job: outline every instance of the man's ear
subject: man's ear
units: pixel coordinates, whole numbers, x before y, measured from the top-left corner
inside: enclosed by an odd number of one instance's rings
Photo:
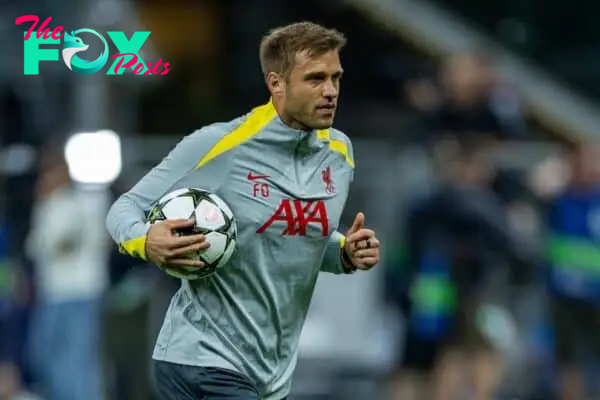
[[[266,82],[269,90],[272,95],[283,95],[285,88],[285,79],[280,74],[273,72],[268,72]]]

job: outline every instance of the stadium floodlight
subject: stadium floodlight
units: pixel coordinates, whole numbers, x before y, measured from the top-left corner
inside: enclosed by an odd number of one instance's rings
[[[109,185],[120,175],[122,167],[121,146],[119,135],[112,131],[108,130],[100,130],[102,131],[76,133],[69,138],[65,146],[64,152],[66,161],[69,167],[69,172],[72,179],[78,183],[89,184]]]

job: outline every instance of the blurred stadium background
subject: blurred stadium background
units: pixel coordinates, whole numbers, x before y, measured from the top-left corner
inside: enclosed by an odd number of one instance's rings
[[[230,120],[267,99],[258,61],[258,42],[268,28],[307,19],[341,30],[350,39],[342,59],[346,71],[336,126],[352,137],[358,169],[343,223],[361,209],[379,234],[386,257],[374,273],[321,277],[303,334],[301,355],[292,399],[414,399],[407,391],[420,391],[423,399],[560,399],[542,258],[528,273],[505,261],[500,247],[472,239],[460,239],[480,277],[470,282],[468,317],[487,343],[484,360],[471,355],[452,361],[443,374],[464,371],[468,379],[458,397],[428,397],[414,372],[400,366],[415,300],[408,288],[414,279],[408,223],[414,200],[435,192],[444,182],[459,183],[483,168],[492,168],[492,179],[485,181],[490,203],[501,203],[495,215],[521,236],[529,249],[543,247],[547,201],[561,191],[570,178],[565,152],[577,143],[595,145],[600,124],[600,30],[593,2],[520,1],[411,0],[161,0],[25,0],[0,3],[0,256],[0,399],[92,400],[154,400],[149,368],[150,351],[167,302],[179,284],[157,270],[119,255],[104,233],[103,218],[113,198],[129,188],[184,135],[210,122]],[[48,27],[89,28],[99,31],[152,31],[141,53],[145,61],[168,61],[173,69],[165,76],[76,75],[59,62],[42,62],[38,76],[24,76],[23,70],[23,28],[14,24],[16,17],[29,14],[54,18]],[[77,195],[60,206],[47,200],[66,178],[58,156],[66,155],[71,178],[80,183]],[[456,144],[466,137],[493,138],[475,149],[482,158],[456,150]],[[79,351],[97,340],[99,358]],[[457,245],[448,235],[440,237],[440,249]],[[60,279],[81,265],[86,271],[64,281]],[[96,376],[97,384],[80,377],[86,369]],[[85,395],[68,395],[76,385],[83,385]],[[45,395],[53,384],[62,398]],[[86,209],[84,220],[71,207]],[[52,311],[58,327],[45,320]],[[453,264],[451,251],[440,256]],[[51,210],[52,218],[43,218],[44,210]],[[439,287],[428,296],[439,298]]]

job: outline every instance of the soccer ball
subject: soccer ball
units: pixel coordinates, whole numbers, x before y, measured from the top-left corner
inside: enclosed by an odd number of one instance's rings
[[[194,219],[195,223],[191,229],[187,229],[175,232],[179,235],[204,234],[210,245],[208,249],[188,254],[187,257],[203,261],[206,266],[202,268],[175,265],[171,266],[165,265],[160,266],[166,273],[177,278],[189,280],[204,278],[210,276],[227,263],[234,252],[237,238],[237,228],[235,219],[229,206],[217,195],[200,189],[186,188],[170,192],[160,199],[149,212],[147,219],[149,225],[167,220],[182,219]]]

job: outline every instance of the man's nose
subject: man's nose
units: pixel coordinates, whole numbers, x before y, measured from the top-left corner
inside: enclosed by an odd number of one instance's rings
[[[337,96],[338,94],[338,90],[336,86],[331,80],[327,80],[324,84],[323,89],[323,95],[324,97],[333,98]]]

